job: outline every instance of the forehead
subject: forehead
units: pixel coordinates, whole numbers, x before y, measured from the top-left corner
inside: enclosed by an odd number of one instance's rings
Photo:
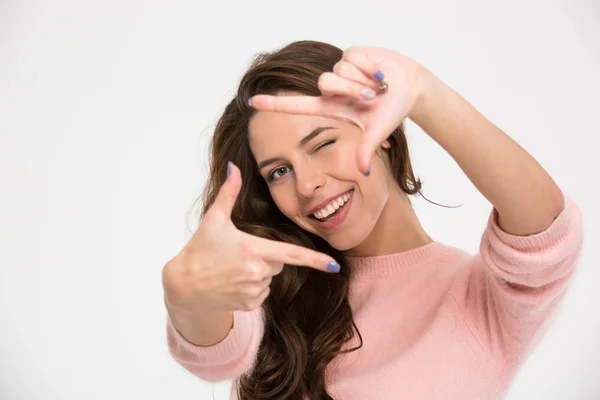
[[[282,113],[268,112],[258,112],[250,119],[248,128],[249,142],[252,151],[257,160],[262,157],[268,156],[272,156],[274,152],[278,152],[297,147],[301,139],[307,135],[314,129],[320,126],[338,126],[339,122],[333,119],[323,117],[306,115],[295,115]]]

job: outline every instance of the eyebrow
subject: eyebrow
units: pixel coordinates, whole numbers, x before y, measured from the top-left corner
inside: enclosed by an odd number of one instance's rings
[[[313,130],[300,141],[298,147],[302,147],[304,146],[324,131],[332,129],[337,129],[336,127],[330,126],[326,126],[322,127],[319,127]],[[282,160],[280,157],[273,157],[275,158],[270,158],[262,161],[258,163],[258,169],[260,170],[266,166],[272,163]]]

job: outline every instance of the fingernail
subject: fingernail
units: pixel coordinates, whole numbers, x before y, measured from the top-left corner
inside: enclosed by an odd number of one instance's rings
[[[228,178],[231,172],[232,164],[232,162],[230,161],[228,161],[227,166],[227,176]]]
[[[327,264],[327,267],[330,272],[335,272],[335,273],[339,272],[341,267],[340,266],[337,262],[333,261],[332,261]]]
[[[368,170],[364,175],[364,176],[368,177],[370,175],[371,169],[371,165],[369,165]]]
[[[382,80],[384,79],[384,75],[381,71],[377,71],[374,75],[376,79],[381,81]]]
[[[376,97],[376,93],[373,89],[369,88],[364,88],[361,94],[363,98],[367,100],[371,100],[375,98]]]
[[[249,97],[248,102],[248,106],[252,108],[253,107],[252,102],[252,97],[253,96]]]

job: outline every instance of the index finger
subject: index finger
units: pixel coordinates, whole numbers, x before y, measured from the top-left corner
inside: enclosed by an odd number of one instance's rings
[[[339,272],[341,266],[331,256],[300,246],[287,243],[256,237],[251,238],[251,244],[254,250],[254,255],[259,257],[266,261],[279,262],[292,265],[308,267],[327,272]]]
[[[348,99],[341,99],[328,98],[326,99],[322,96],[280,96],[259,94],[252,97],[248,100],[249,105],[259,111],[288,113],[290,114],[311,115],[329,117],[336,115],[347,105]]]

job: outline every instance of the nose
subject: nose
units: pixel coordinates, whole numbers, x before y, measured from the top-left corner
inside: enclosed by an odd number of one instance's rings
[[[326,176],[317,168],[309,164],[305,164],[295,169],[297,192],[300,197],[309,197],[313,196],[317,189],[323,187],[326,182]]]

